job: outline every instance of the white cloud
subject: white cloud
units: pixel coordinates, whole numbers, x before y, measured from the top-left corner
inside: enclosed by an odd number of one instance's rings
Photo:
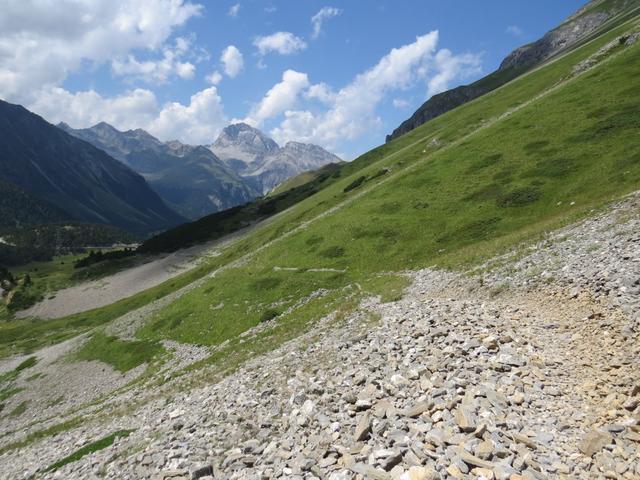
[[[298,99],[300,93],[309,86],[308,75],[292,70],[288,70],[283,73],[282,81],[273,86],[265,95],[263,99],[254,107],[244,121],[251,125],[260,126],[264,120],[271,118],[284,112],[289,109],[294,107]]]
[[[70,73],[109,64],[115,75],[161,83],[173,77],[190,78],[194,75],[195,65],[209,57],[206,52],[194,45],[194,37],[179,37],[169,43],[175,29],[201,13],[202,7],[187,0],[105,0],[59,0],[55,2],[30,0],[4,2],[0,12],[0,98],[23,105],[54,123],[64,121],[77,128],[105,121],[120,129],[144,128],[163,140],[176,139],[191,143],[210,143],[227,121],[216,87],[212,86],[194,94],[187,104],[172,102],[162,105],[152,90],[137,88],[107,97],[91,89],[72,93],[60,86]],[[219,81],[215,71],[208,79]]]
[[[506,33],[507,33],[516,37],[521,37],[525,34],[522,28],[516,25],[511,25],[506,28]]]
[[[435,68],[438,72],[428,82],[428,89],[427,96],[429,97],[446,90],[450,87],[450,83],[455,79],[464,79],[481,72],[481,55],[471,54],[454,55],[447,49],[442,49],[435,55]]]
[[[277,11],[277,7],[273,5],[270,5],[266,7],[265,6],[264,11],[265,13],[270,14],[274,13]]]
[[[47,118],[52,123],[63,121],[76,128],[91,126],[103,120],[121,130],[143,128],[162,140],[178,139],[186,143],[197,144],[211,143],[220,130],[226,125],[227,121],[216,87],[212,86],[191,96],[189,105],[183,105],[174,101],[160,106],[154,93],[146,89],[137,89],[112,97],[104,97],[92,90],[79,92],[73,94],[60,87],[56,87],[45,90],[30,108]]]
[[[333,149],[342,141],[354,139],[380,126],[382,121],[375,114],[376,108],[388,91],[407,88],[424,76],[424,66],[432,56],[438,41],[438,32],[435,31],[417,38],[415,42],[399,48],[394,48],[373,67],[355,78],[351,83],[337,92],[332,104],[327,111],[319,113],[308,111],[285,111],[285,118],[280,125],[271,132],[275,139],[282,142],[294,139],[301,141],[320,144]]]
[[[309,99],[314,99],[328,105],[332,104],[336,97],[336,95],[333,91],[330,86],[325,83],[321,83],[319,84],[315,84],[310,86],[308,90],[305,94],[305,97]]]
[[[79,70],[87,65],[97,65],[110,62],[115,59],[125,57],[133,50],[145,50],[154,51],[163,47],[175,28],[182,25],[191,18],[201,13],[202,7],[185,0],[124,0],[117,2],[110,0],[81,1],[77,0],[61,0],[54,2],[30,0],[3,2],[0,14],[0,97],[21,103],[28,103],[44,87],[51,88],[58,85],[71,73]],[[182,75],[187,72],[183,66]]]
[[[243,56],[239,49],[233,45],[229,45],[231,46],[226,47],[221,56],[220,61],[222,62],[224,71],[229,78],[234,78],[242,71],[244,67],[244,63]]]
[[[53,123],[64,121],[75,128],[91,126],[101,121],[105,121],[123,130],[137,128],[148,125],[158,113],[159,109],[155,94],[149,90],[139,88],[108,98],[104,97],[92,90],[71,93],[60,87],[44,88],[37,99],[29,105],[30,109],[43,116],[49,121]]]
[[[205,77],[205,80],[209,83],[213,85],[217,85],[221,82],[223,78],[221,74],[217,71],[215,71]]]
[[[329,19],[339,15],[342,13],[342,10],[334,7],[329,7],[325,6],[317,13],[311,18],[311,22],[313,27],[313,31],[311,37],[314,39],[318,38],[322,31],[322,27],[324,22]]]
[[[307,45],[302,39],[289,32],[277,32],[268,36],[260,36],[255,38],[253,44],[257,47],[260,54],[263,55],[267,54],[271,52],[276,52],[282,55],[290,55],[306,49]]]
[[[370,133],[381,127],[382,123],[376,112],[377,108],[388,96],[391,92],[411,88],[422,82],[426,82],[429,92],[441,90],[454,80],[479,71],[480,65],[480,56],[468,54],[456,56],[446,49],[437,51],[438,32],[434,31],[416,38],[416,42],[393,49],[374,66],[363,73],[358,75],[347,85],[336,92],[324,84],[313,84],[304,93],[304,99],[317,100],[327,105],[324,110],[316,108],[312,105],[303,110],[286,109],[279,125],[270,132],[277,141],[283,143],[292,140],[319,144],[330,149],[341,148],[344,143]],[[396,108],[404,106],[403,100],[396,99],[393,103]]]
[[[229,8],[228,12],[228,16],[232,17],[234,18],[238,16],[241,7],[240,3],[236,3]]]
[[[407,100],[399,98],[397,98],[392,101],[394,108],[401,110],[408,108],[410,104]]]
[[[196,67],[189,61],[183,61],[192,46],[192,39],[183,37],[177,37],[174,47],[168,46],[163,49],[163,58],[159,60],[152,60],[140,61],[136,59],[134,55],[129,54],[125,59],[115,59],[112,63],[112,70],[115,75],[133,78],[142,80],[148,83],[164,83],[174,76],[184,79],[189,79],[194,76]]]
[[[226,125],[227,121],[223,111],[222,102],[214,85],[191,96],[189,106],[174,102],[164,105],[158,115],[147,127],[150,132],[162,139],[177,138],[184,142],[192,144],[205,144],[212,143],[219,132]]]

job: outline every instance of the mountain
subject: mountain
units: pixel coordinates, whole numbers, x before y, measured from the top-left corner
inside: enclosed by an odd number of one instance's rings
[[[187,218],[194,219],[248,202],[260,194],[240,178],[236,172],[220,160],[215,154],[205,147],[186,145],[176,141],[162,142],[142,129],[130,130],[122,132],[104,122],[85,129],[74,129],[63,123],[57,126],[72,135],[88,142],[124,163],[144,177],[152,188],[157,192],[168,205]]]
[[[257,129],[243,123],[227,126],[213,144],[208,148],[224,161],[248,182],[265,194],[284,181],[303,172],[317,169],[327,164],[341,162],[340,158],[328,152],[319,146],[294,142],[288,142],[284,147],[280,147],[276,142]]]
[[[509,54],[501,63],[497,71],[469,85],[461,86],[433,96],[417,109],[414,114],[385,138],[388,142],[412,130],[426,122],[499,87],[546,61],[568,50],[586,40],[606,24],[616,21],[622,21],[635,12],[638,7],[638,0],[592,0],[556,28],[550,31],[537,41],[518,48]]]
[[[16,185],[0,179],[0,232],[8,228],[16,228],[53,223],[61,221],[69,220],[70,216],[60,209],[42,199],[31,194],[24,189]]]
[[[640,24],[637,16],[560,57],[349,162],[279,214],[223,239],[219,249],[208,246],[164,257],[99,284],[83,284],[52,296],[29,311],[47,317],[83,312],[49,321],[12,317],[0,308],[0,351],[3,362],[0,464],[5,478],[86,478],[93,472],[109,472],[110,478],[203,477],[227,478],[302,477],[337,478],[639,478],[637,420],[640,413],[637,360],[640,356],[640,240]],[[220,237],[246,223],[247,216],[226,211],[150,239],[151,252]],[[198,266],[166,281],[166,267],[181,258]],[[149,278],[164,282],[131,296],[128,286]],[[95,310],[85,299],[100,296],[115,302]],[[268,196],[257,210],[278,211]],[[68,340],[73,349],[51,346]]]
[[[142,176],[90,144],[67,134],[21,106],[0,101],[0,180],[18,187],[30,195],[55,207],[71,219],[82,222],[115,225],[136,234],[145,234],[165,229],[180,223],[185,220],[165,205],[158,195],[152,191]],[[23,214],[24,206],[16,205],[13,215],[17,217]]]

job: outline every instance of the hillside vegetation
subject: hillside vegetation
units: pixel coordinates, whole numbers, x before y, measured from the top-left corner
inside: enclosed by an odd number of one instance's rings
[[[29,347],[59,339],[110,320],[201,278],[189,291],[153,315],[136,335],[145,340],[172,339],[189,343],[212,345],[231,340],[230,348],[240,348],[238,334],[265,321],[276,323],[255,341],[264,343],[293,336],[319,317],[341,305],[346,308],[365,295],[382,294],[391,299],[403,285],[403,277],[394,272],[430,266],[456,268],[477,263],[520,242],[584,216],[608,202],[638,188],[640,184],[640,140],[636,134],[640,125],[640,89],[635,80],[640,72],[640,49],[637,43],[627,46],[630,29],[635,32],[638,24],[628,22],[559,59],[430,122],[342,167],[327,186],[223,249],[220,256],[207,259],[200,267],[146,292],[101,309],[42,324],[30,321],[15,321],[0,327],[3,349]],[[592,61],[576,69],[586,58]]]
[[[169,338],[192,343],[215,343],[231,338],[259,323],[265,312],[274,309],[285,316],[299,315],[296,307],[300,300],[324,289],[334,292],[358,285],[374,293],[381,285],[371,285],[378,275],[434,265],[453,267],[480,260],[504,247],[583,214],[609,200],[637,188],[640,183],[640,140],[633,134],[640,126],[640,91],[632,80],[640,71],[640,48],[618,46],[609,52],[609,63],[561,85],[558,79],[572,77],[572,65],[587,53],[592,53],[605,43],[605,39],[470,105],[449,114],[388,146],[388,156],[361,171],[362,185],[345,193],[353,179],[344,179],[301,204],[258,234],[249,236],[226,254],[227,258],[239,253],[256,251],[266,236],[275,241],[236,268],[228,268],[162,311],[141,332],[142,337]],[[301,228],[292,229],[340,202],[347,205]],[[498,122],[492,120],[513,108],[519,109]],[[374,178],[382,168],[390,169],[390,173]],[[225,307],[212,313],[211,307],[221,304]],[[546,96],[534,98],[547,89]]]

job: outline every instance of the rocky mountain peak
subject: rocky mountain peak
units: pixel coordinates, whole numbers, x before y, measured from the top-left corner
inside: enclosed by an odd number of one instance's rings
[[[245,123],[238,123],[230,125],[224,129],[211,147],[211,150],[221,158],[233,158],[241,152],[242,156],[237,158],[251,162],[260,155],[279,149],[278,144],[259,130]],[[218,150],[221,151],[219,155]]]

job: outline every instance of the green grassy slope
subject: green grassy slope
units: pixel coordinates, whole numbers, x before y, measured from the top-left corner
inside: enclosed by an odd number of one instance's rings
[[[361,285],[367,290],[369,280],[384,272],[435,265],[453,267],[481,259],[526,237],[584,214],[590,209],[640,186],[640,139],[635,134],[640,126],[640,90],[633,80],[640,72],[640,46],[614,49],[609,63],[559,86],[495,124],[488,120],[504,113],[506,109],[521,105],[570,75],[572,65],[607,41],[603,39],[505,88],[449,114],[386,147],[389,154],[358,174],[372,177],[384,167],[392,171],[371,181],[379,185],[365,192],[355,202],[265,248],[240,267],[226,270],[165,309],[140,332],[147,338],[169,338],[196,343],[216,343],[232,337],[258,323],[268,311],[286,312],[303,298],[320,289],[337,291],[350,285]],[[250,236],[235,248],[251,252],[271,231],[274,238],[287,228],[286,220],[303,220],[333,203],[358,194],[358,188],[344,193],[353,176],[332,186],[293,209],[288,216],[259,235]],[[366,182],[359,189],[372,187]],[[486,125],[473,134],[464,135]]]
[[[268,193],[267,197],[272,197],[309,183],[321,177],[325,176],[329,177],[335,173],[340,171],[340,167],[344,164],[332,163],[318,169],[301,173],[287,180]]]
[[[434,120],[344,166],[333,183],[253,231],[192,272],[115,305],[44,324],[26,321],[0,326],[0,349],[32,347],[104,322],[216,270],[215,276],[162,310],[137,334],[146,341],[167,338],[202,344],[218,344],[273,316],[276,328],[259,338],[267,345],[278,335],[284,338],[307,326],[321,315],[368,294],[397,292],[403,278],[387,273],[428,266],[455,267],[469,265],[552,228],[587,215],[589,211],[640,186],[640,138],[634,134],[640,126],[640,91],[635,80],[640,72],[640,45],[615,48],[605,62],[579,77],[572,78],[573,67],[631,27],[627,23],[555,61]]]

